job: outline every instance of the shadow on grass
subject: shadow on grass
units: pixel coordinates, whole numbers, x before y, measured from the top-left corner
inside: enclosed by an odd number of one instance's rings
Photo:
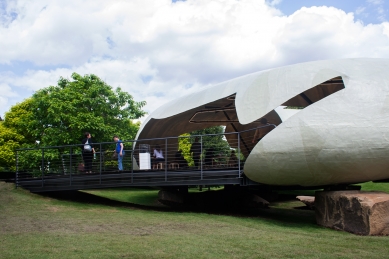
[[[118,201],[88,193],[80,191],[65,191],[63,192],[51,192],[39,194],[43,196],[65,201],[108,206],[118,208],[128,208],[161,212],[172,212],[205,213],[213,215],[220,215],[244,218],[259,218],[270,222],[275,225],[293,227],[317,227],[315,219],[314,211],[302,209],[294,209],[292,206],[280,208],[278,204],[282,203],[296,201],[294,194],[284,194],[280,196],[278,200],[270,205],[270,208],[245,208],[237,205],[240,201],[232,201],[230,196],[225,197],[221,192],[205,192],[190,195],[190,206],[175,207],[143,205],[129,202]]]
[[[175,211],[177,210],[167,207],[163,207],[151,206],[133,203],[114,200],[96,195],[80,191],[61,191],[59,192],[53,192],[39,193],[39,195],[46,197],[53,198],[59,200],[65,201],[82,203],[98,205],[121,208],[133,208],[145,210],[160,211]]]

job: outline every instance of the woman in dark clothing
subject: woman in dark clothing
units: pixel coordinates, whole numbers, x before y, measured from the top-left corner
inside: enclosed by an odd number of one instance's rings
[[[182,154],[182,151],[180,150],[175,153],[175,158],[174,162],[179,164],[180,169],[181,168],[184,168],[188,166],[187,162]]]
[[[84,162],[84,171],[87,173],[92,173],[92,165],[93,155],[95,152],[94,148],[93,147],[93,143],[91,139],[91,136],[89,132],[85,132],[84,137],[85,137],[82,141],[83,146],[82,147],[82,154]]]

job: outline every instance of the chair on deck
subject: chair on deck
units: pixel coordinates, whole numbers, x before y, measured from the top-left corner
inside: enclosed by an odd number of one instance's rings
[[[169,169],[171,169],[176,170],[180,168],[180,167],[183,168],[186,166],[187,166],[187,162],[183,156],[181,151],[177,151],[174,156],[174,160],[172,160],[169,164]]]
[[[174,169],[172,170],[176,169],[179,169],[179,163],[173,162],[169,164],[169,169]]]
[[[156,170],[160,169],[164,169],[163,166],[164,168],[164,163],[162,162],[157,162],[159,163],[154,163],[153,165],[153,169],[157,169]]]

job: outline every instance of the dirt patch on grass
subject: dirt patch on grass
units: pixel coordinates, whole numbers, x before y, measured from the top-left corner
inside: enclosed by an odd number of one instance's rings
[[[46,208],[51,212],[55,212],[54,213],[59,211],[60,209],[57,207],[50,206]]]

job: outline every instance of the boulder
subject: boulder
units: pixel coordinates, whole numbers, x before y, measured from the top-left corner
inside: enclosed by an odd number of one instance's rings
[[[315,199],[315,197],[313,196],[297,196],[296,198],[306,205],[307,207],[308,205],[309,209],[314,209]]]
[[[318,191],[315,195],[315,208],[316,220],[319,225],[360,235],[389,235],[389,194],[382,192],[368,192],[351,190],[353,191]]]

